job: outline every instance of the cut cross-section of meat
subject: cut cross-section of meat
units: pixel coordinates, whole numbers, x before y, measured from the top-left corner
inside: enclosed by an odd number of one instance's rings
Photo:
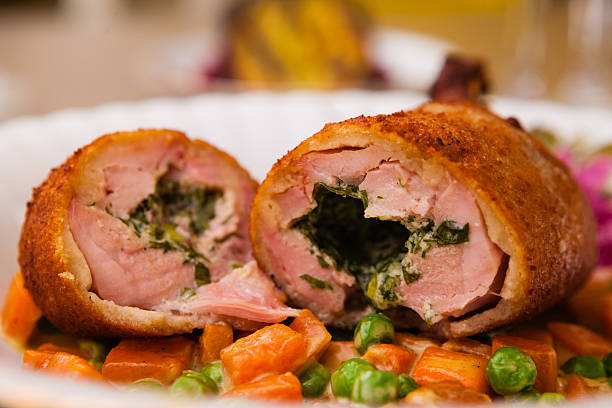
[[[265,323],[278,322],[298,312],[283,304],[284,296],[269,278],[260,272],[253,261],[248,234],[248,216],[257,185],[233,158],[204,142],[190,140],[180,132],[164,130],[143,130],[106,135],[74,153],[63,165],[51,171],[47,180],[35,190],[27,212],[20,243],[20,262],[27,286],[46,317],[63,330],[78,335],[95,336],[164,335],[187,332],[213,322],[225,322],[240,328],[253,328]]]
[[[311,308],[325,323],[340,326],[352,325],[364,314],[377,310],[389,314],[400,327],[417,327],[451,337],[465,336],[485,331],[547,308],[568,295],[588,276],[596,260],[595,225],[591,209],[569,173],[536,139],[477,105],[429,103],[413,111],[370,117],[361,117],[330,125],[292,150],[273,167],[258,191],[252,208],[250,232],[255,256],[263,270],[279,284],[294,305]]]

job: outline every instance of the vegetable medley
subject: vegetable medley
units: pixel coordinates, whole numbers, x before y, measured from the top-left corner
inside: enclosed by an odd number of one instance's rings
[[[612,270],[597,271],[589,284],[568,301],[564,307],[538,321],[472,338],[441,340],[417,334],[397,332],[390,319],[382,314],[371,314],[362,318],[352,334],[341,331],[329,331],[309,310],[303,310],[298,317],[251,332],[235,331],[224,325],[208,325],[199,333],[161,338],[124,338],[105,342],[72,338],[58,331],[40,314],[25,288],[20,273],[13,278],[2,314],[2,330],[8,339],[25,349],[23,367],[78,379],[109,383],[128,390],[144,389],[186,397],[214,396],[280,401],[313,401],[347,400],[366,405],[400,404],[432,404],[448,402],[487,404],[496,401],[531,401],[543,404],[554,404],[612,393]],[[554,318],[554,313],[572,316],[572,321],[560,321]]]

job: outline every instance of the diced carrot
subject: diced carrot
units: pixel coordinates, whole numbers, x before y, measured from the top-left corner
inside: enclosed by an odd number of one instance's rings
[[[353,358],[359,358],[360,356],[356,349],[355,349],[353,341],[331,341],[329,345],[320,359],[320,363],[324,366],[331,372],[335,372],[343,362]]]
[[[535,364],[537,369],[537,374],[534,387],[539,392],[556,392],[557,370],[558,370],[557,361],[557,355],[555,349],[548,344],[534,340],[520,337],[504,335],[493,336],[492,345],[492,351],[493,353],[502,346],[510,346],[518,348],[531,357]]]
[[[417,405],[434,406],[438,403],[477,404],[487,404],[491,403],[490,397],[483,393],[475,391],[465,387],[459,381],[442,381],[440,382],[434,382],[429,384],[409,393],[402,401],[411,405]]]
[[[598,267],[587,284],[566,302],[566,307],[573,317],[582,324],[598,332],[605,332],[608,337],[612,338],[612,268],[608,267]]]
[[[114,348],[109,353],[102,367],[102,374],[108,379],[115,382],[128,383],[143,379],[153,379],[168,385],[181,375],[182,371],[191,367],[195,345],[191,339],[183,336],[174,336],[163,338],[144,338],[124,339]]]
[[[394,344],[399,345],[408,349],[416,353],[416,358],[409,372],[412,372],[416,363],[423,353],[428,347],[438,347],[442,344],[438,341],[427,337],[404,333],[397,333],[396,331],[394,339]]]
[[[400,333],[396,332],[393,343],[409,349],[413,351],[418,354],[420,354],[426,349],[430,347],[439,347],[441,343],[438,341],[429,337],[419,336],[407,333]]]
[[[306,343],[306,353],[308,362],[318,359],[328,346],[331,340],[331,335],[327,330],[322,322],[308,309],[303,309],[300,313],[300,315],[295,318],[289,327],[297,332],[302,334]]]
[[[421,357],[416,364],[412,377],[421,385],[427,385],[436,382],[448,380],[458,381],[465,387],[481,393],[487,392],[488,388],[488,384],[485,373],[486,367],[488,360],[484,358],[471,354],[457,352],[437,347],[429,347],[423,353]]]
[[[488,345],[469,338],[462,338],[458,339],[451,339],[442,344],[441,347],[450,350],[454,351],[467,353],[476,355],[485,358],[489,358],[491,354],[491,347]]]
[[[370,347],[363,357],[363,358],[372,362],[377,369],[383,371],[389,371],[397,374],[408,373],[413,364],[416,359],[416,354],[410,350],[400,346],[391,344],[381,344],[376,346]]]
[[[35,350],[49,353],[53,353],[62,352],[76,355],[85,359],[92,358],[85,350],[75,347],[67,347],[59,346],[49,343],[44,343]]]
[[[601,331],[604,327],[604,321],[605,303],[612,293],[610,290],[610,278],[609,274],[594,274],[587,284],[566,301],[565,307],[575,320],[588,327],[594,330]]]
[[[306,361],[306,343],[303,335],[283,324],[274,324],[263,328],[248,336],[240,339],[221,351],[221,361],[226,374],[226,378],[232,385],[236,386],[250,382],[263,376],[283,373],[294,370],[302,366]]]
[[[203,366],[209,363],[220,359],[220,351],[224,348],[233,343],[233,331],[231,327],[226,325],[207,325],[204,329],[199,341],[200,361]]]
[[[612,352],[612,343],[594,332],[580,325],[563,322],[549,322],[548,327],[555,339],[570,350],[578,355],[591,355],[600,358],[606,354]]]
[[[565,391],[565,395],[568,400],[574,401],[588,397],[592,395],[592,391],[586,384],[583,377],[579,376],[575,374],[570,374],[565,377],[567,384]]]
[[[30,294],[24,286],[24,280],[22,275],[19,271],[13,278],[8,289],[2,313],[2,331],[9,341],[14,343],[19,347],[24,347],[35,326],[37,321],[41,316],[41,312],[35,304]]]
[[[73,354],[62,352],[54,352],[56,353],[34,350],[26,350],[24,354],[23,365],[24,368],[37,371],[43,371],[73,378],[93,380],[104,380],[102,374],[89,364],[83,358]]]
[[[294,374],[288,372],[283,374],[274,376],[270,376],[258,381],[237,386],[222,395],[225,397],[252,399],[257,400],[280,401],[291,401],[298,402],[302,401],[302,393],[300,381]]]
[[[529,339],[537,341],[553,346],[554,342],[552,334],[547,330],[542,329],[528,326],[522,326],[511,330],[510,335]]]

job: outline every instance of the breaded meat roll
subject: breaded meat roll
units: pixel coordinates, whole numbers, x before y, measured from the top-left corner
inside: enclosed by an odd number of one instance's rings
[[[240,328],[249,328],[263,322],[278,322],[297,312],[283,305],[285,297],[255,265],[248,236],[248,215],[257,184],[233,158],[205,142],[188,139],[183,133],[167,130],[141,130],[106,135],[77,151],[62,165],[52,170],[42,185],[35,189],[28,205],[19,245],[19,261],[27,287],[46,317],[62,330],[76,335],[96,337],[165,335],[187,332],[213,322],[223,321]]]
[[[278,161],[258,190],[251,213],[250,233],[256,259],[263,270],[285,291],[293,305],[309,308],[327,324],[351,327],[365,312],[382,311],[401,327],[417,327],[448,337],[473,335],[537,313],[571,294],[588,276],[597,261],[596,225],[590,206],[565,167],[531,136],[479,105],[428,103],[413,111],[370,117],[363,116],[326,126]]]

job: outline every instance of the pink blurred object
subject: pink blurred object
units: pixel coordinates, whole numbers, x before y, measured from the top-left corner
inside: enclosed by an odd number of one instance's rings
[[[612,264],[612,192],[609,191],[612,184],[612,155],[596,155],[581,163],[576,158],[574,153],[568,148],[562,148],[555,151],[556,154],[570,169],[587,196],[593,208],[599,227],[598,235],[600,248],[600,255],[599,264],[608,266]]]

